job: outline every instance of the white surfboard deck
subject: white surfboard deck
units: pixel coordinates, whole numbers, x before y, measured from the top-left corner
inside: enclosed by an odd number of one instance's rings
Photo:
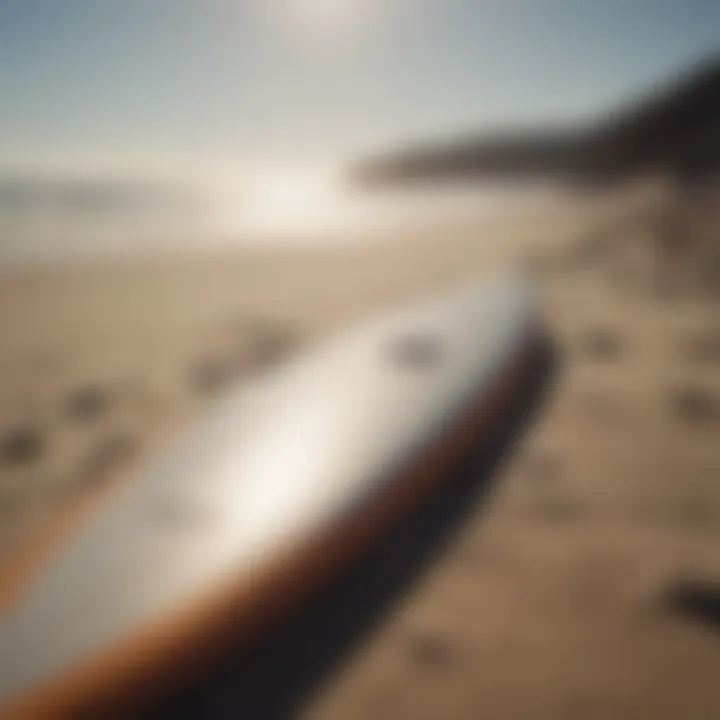
[[[480,402],[538,329],[535,296],[525,277],[499,277],[430,298],[364,324],[309,350],[301,357],[232,392],[160,456],[124,484],[47,561],[0,618],[0,708],[84,662],[233,577],[248,575],[290,547],[346,516],[361,512],[393,477],[393,472],[441,437],[443,430],[472,402]]]

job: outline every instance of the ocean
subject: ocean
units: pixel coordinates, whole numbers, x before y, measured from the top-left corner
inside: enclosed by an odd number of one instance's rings
[[[147,178],[95,174],[91,176],[20,174],[0,174],[0,264],[4,266],[73,262],[169,252],[174,253],[255,245],[304,245],[323,244],[344,245],[405,235],[413,228],[495,213],[518,212],[544,202],[558,193],[555,189],[535,183],[479,184],[416,189],[363,191],[347,185],[338,173],[275,167],[243,176]]]

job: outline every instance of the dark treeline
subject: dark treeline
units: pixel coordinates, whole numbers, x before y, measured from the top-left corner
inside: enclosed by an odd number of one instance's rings
[[[389,152],[361,162],[352,172],[355,178],[369,185],[480,177],[550,175],[571,180],[610,180],[653,171],[661,171],[683,180],[691,180],[720,169],[720,56],[715,56],[663,85],[625,103],[582,127],[538,128],[481,135],[416,146]]]

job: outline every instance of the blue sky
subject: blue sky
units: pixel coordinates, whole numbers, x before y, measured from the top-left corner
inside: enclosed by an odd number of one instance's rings
[[[247,158],[345,155],[456,130],[586,116],[720,47],[720,0],[0,0],[0,155],[6,164],[96,162],[243,161]]]

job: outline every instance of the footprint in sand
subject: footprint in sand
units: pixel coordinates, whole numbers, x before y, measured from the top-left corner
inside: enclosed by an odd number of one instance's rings
[[[720,630],[720,583],[694,579],[674,581],[664,592],[663,606],[672,613],[699,623],[713,630]]]
[[[454,661],[456,654],[454,650],[448,643],[437,637],[427,636],[423,635],[410,638],[408,644],[408,652],[410,657],[416,665],[428,668],[444,667],[450,665]]]
[[[67,415],[74,420],[80,422],[86,422],[98,419],[108,412],[111,402],[111,395],[109,391],[97,386],[88,386],[78,388],[71,392],[66,401],[65,405]]]
[[[611,328],[605,327],[599,327],[588,331],[581,340],[581,346],[580,348],[584,355],[594,360],[606,362],[616,360],[622,355],[624,348],[622,340],[618,332]]]
[[[10,431],[0,439],[0,456],[6,464],[14,466],[27,465],[37,461],[42,457],[45,449],[45,442],[43,436],[37,429],[30,427],[21,427]]]
[[[720,422],[720,399],[709,390],[700,386],[689,385],[676,388],[670,391],[669,402],[672,411],[676,416],[684,421],[695,424],[704,424]]]

